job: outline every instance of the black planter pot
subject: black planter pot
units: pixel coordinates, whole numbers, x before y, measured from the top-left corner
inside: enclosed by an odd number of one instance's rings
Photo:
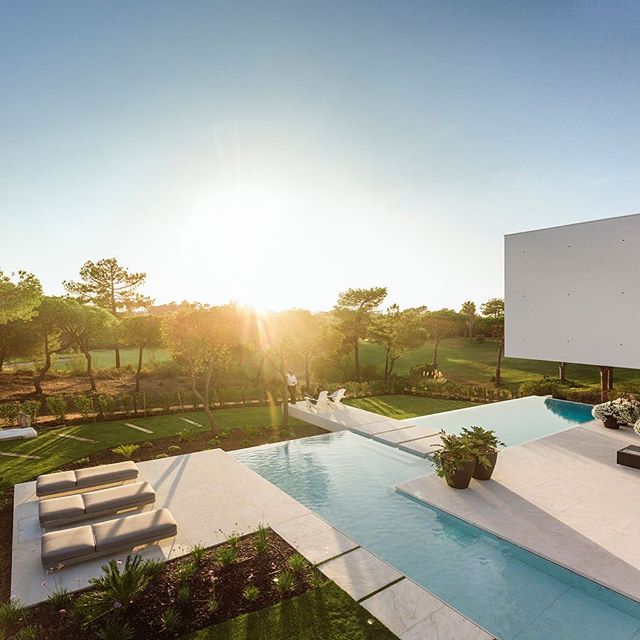
[[[475,469],[475,460],[473,459],[464,464],[462,468],[451,474],[445,476],[445,480],[450,487],[457,489],[466,489],[469,485]]]
[[[495,449],[492,453],[488,453],[486,457],[489,461],[489,466],[483,466],[479,461],[477,457],[475,460],[475,466],[473,474],[473,478],[480,480],[489,480],[491,477],[496,465],[498,453]]]
[[[618,429],[619,427],[618,421],[617,421],[615,417],[608,415],[610,416],[606,416],[603,422],[605,427],[609,429]]]

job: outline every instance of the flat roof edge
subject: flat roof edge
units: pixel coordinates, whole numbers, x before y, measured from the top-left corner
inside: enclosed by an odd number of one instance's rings
[[[633,213],[617,216],[613,216],[611,217],[565,224],[552,226],[529,230],[504,234],[505,238],[512,236],[520,235],[563,228],[609,221],[640,216],[640,213]]]

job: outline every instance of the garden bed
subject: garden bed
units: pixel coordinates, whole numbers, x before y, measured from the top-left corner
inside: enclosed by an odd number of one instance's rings
[[[223,544],[207,549],[196,547],[186,556],[165,563],[145,562],[132,556],[133,565],[112,563],[112,579],[107,581],[105,571],[100,584],[82,593],[70,594],[53,592],[48,601],[25,610],[9,632],[21,627],[33,630],[36,637],[51,640],[82,640],[99,637],[104,628],[117,627],[119,634],[110,637],[137,639],[158,638],[178,638],[187,633],[226,621],[239,615],[255,611],[301,594],[322,584],[325,579],[289,545],[269,528],[263,528],[252,534],[242,537],[231,537]],[[131,635],[122,634],[127,627],[131,629]]]

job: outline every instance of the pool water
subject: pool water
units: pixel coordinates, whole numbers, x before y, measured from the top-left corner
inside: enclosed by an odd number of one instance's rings
[[[408,419],[402,422],[413,425],[424,425],[437,430],[443,429],[448,432],[459,432],[461,428],[476,425],[495,430],[500,439],[509,447],[552,434],[594,419],[591,413],[592,405],[554,399],[549,397],[530,396],[524,398],[473,407]]]
[[[640,640],[640,604],[611,591],[467,523],[395,492],[394,485],[430,473],[431,465],[428,461],[349,432],[330,434],[237,451],[234,456],[345,533],[502,640]]]

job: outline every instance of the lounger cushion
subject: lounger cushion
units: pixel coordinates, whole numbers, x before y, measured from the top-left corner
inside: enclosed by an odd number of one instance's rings
[[[76,472],[72,471],[63,471],[39,476],[36,481],[36,494],[39,496],[66,492],[74,490],[76,486]]]
[[[95,543],[91,525],[82,526],[43,534],[41,554],[43,565],[47,567],[54,566],[74,558],[91,554],[95,548]]]
[[[151,486],[146,482],[142,482],[132,485],[125,485],[90,493],[84,494],[82,498],[84,502],[84,507],[87,514],[105,511],[116,511],[120,509],[130,508],[155,502],[155,493]]]
[[[93,525],[93,532],[95,539],[96,549],[98,553],[129,546],[132,548],[141,543],[175,536],[177,532],[177,525],[173,517],[168,509],[160,509],[158,510],[129,516]]]
[[[89,468],[75,470],[77,487],[80,488],[125,481],[137,478],[138,474],[138,469],[134,462],[130,461],[117,463]]]
[[[83,499],[81,495],[74,495],[50,499],[51,500],[43,500],[39,502],[39,516],[40,524],[43,526],[48,522],[52,520],[63,520],[80,517],[85,513],[85,508]]]

